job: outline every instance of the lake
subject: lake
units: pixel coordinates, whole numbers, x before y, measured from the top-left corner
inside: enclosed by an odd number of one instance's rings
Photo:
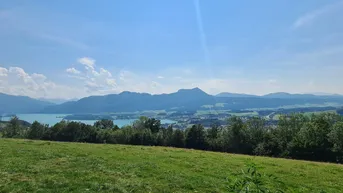
[[[65,116],[69,114],[17,114],[17,117],[21,120],[28,121],[26,122],[32,123],[35,121],[37,121],[41,123],[48,124],[51,126],[59,122],[63,119],[64,115]],[[118,125],[120,127],[131,124],[137,119],[121,119],[119,120],[113,120],[114,124]],[[98,120],[74,120],[72,121],[76,121],[91,125],[92,125]],[[166,119],[162,119],[161,122],[163,124],[170,124],[175,123],[175,121]],[[10,120],[11,117],[2,117],[2,121],[6,121]]]

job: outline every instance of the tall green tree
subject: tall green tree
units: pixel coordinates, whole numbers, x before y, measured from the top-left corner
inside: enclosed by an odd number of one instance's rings
[[[337,117],[335,115],[327,114],[322,114],[318,115],[313,115],[310,121],[304,124],[300,130],[295,136],[289,146],[290,148],[290,153],[291,157],[300,159],[315,160],[320,160],[322,161],[327,160],[334,161],[336,158],[332,151],[332,145],[329,141],[328,135]]]
[[[343,122],[339,122],[335,123],[332,129],[328,135],[328,139],[331,144],[332,142],[332,150],[336,155],[336,161],[340,163],[342,163],[343,161]]]
[[[103,120],[99,120],[94,123],[94,125],[96,128],[105,129],[113,129],[114,127],[114,125],[113,120],[101,119]]]
[[[206,139],[205,141],[206,135],[205,130],[203,126],[199,124],[195,125],[194,124],[191,128],[187,129],[186,133],[186,137],[185,141],[187,149],[188,148],[201,149],[205,149],[206,147]]]
[[[45,135],[45,131],[46,133],[49,128],[48,129],[48,125],[44,125],[38,122],[38,121],[34,121],[36,122],[33,122],[31,126],[28,130],[28,131],[27,135],[29,139],[43,139]]]
[[[184,131],[180,130],[181,129],[177,129],[173,131],[171,142],[171,146],[175,147],[179,147],[180,148],[185,147],[185,138]]]
[[[23,134],[23,129],[21,125],[20,126],[20,121],[18,117],[16,116],[15,116],[11,118],[9,122],[3,130],[2,133],[3,137],[13,138],[16,137],[21,137]]]
[[[281,155],[279,156],[285,157],[289,156],[289,145],[290,143],[304,125],[308,122],[309,122],[309,118],[306,116],[302,114],[298,113],[298,114],[285,115],[281,115],[279,118],[277,127],[275,131],[276,138],[278,139],[278,142]]]
[[[253,151],[262,140],[263,142],[263,139],[267,130],[264,119],[259,117],[252,117],[245,123],[246,127],[247,137],[247,142],[250,147],[249,146],[250,150],[248,151]]]
[[[224,150],[229,152],[238,153],[245,153],[245,154],[249,153],[250,149],[248,143],[248,136],[246,130],[246,126],[241,118],[239,117],[234,116],[229,119],[228,124],[225,131],[224,130],[223,136]]]
[[[158,120],[154,118],[148,118],[148,119],[144,121],[144,124],[145,128],[149,128],[150,129],[152,133],[157,133],[161,128],[161,124],[160,120]]]
[[[212,127],[206,130],[206,143],[208,146],[208,150],[217,151],[221,151],[223,148],[222,139],[221,134],[222,136],[222,127],[218,125],[214,124],[216,125],[212,125]]]

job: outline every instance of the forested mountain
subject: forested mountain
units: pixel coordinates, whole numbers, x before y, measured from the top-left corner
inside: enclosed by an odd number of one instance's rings
[[[323,99],[328,98],[330,99],[335,98],[343,98],[343,96],[342,95],[334,94],[319,94],[321,93],[315,94],[292,94],[284,92],[277,92],[275,93],[271,93],[261,96],[263,98],[290,98],[297,99],[295,98],[301,99],[299,98],[306,99],[319,98]]]
[[[248,98],[246,97],[253,98],[261,98],[288,99],[298,99],[321,98],[343,98],[343,96],[342,95],[332,94],[293,94],[285,92],[279,92],[271,93],[264,95],[261,96],[248,94],[240,93],[233,93],[227,92],[223,92],[216,95],[214,96],[219,97],[223,97],[242,98]]]
[[[145,93],[125,92],[103,96],[92,96],[84,98],[74,102],[69,102],[59,105],[53,106],[46,108],[41,112],[46,113],[91,113],[114,112],[143,111],[141,110],[199,110],[205,105],[211,105],[215,106],[216,103],[223,103],[224,106],[212,108],[225,109],[232,109],[236,110],[250,108],[275,108],[287,105],[319,104],[322,104],[330,102],[343,104],[343,97],[319,97],[321,96],[310,97],[313,95],[296,95],[288,94],[286,98],[279,95],[269,95],[266,97],[255,96],[245,97],[216,97],[208,94],[198,88],[194,88],[192,89],[181,89],[177,92],[169,94],[163,94],[153,95]]]
[[[0,113],[32,113],[41,111],[43,109],[48,106],[54,105],[53,103],[42,101],[25,96],[17,96],[0,93]]]
[[[214,96],[219,97],[237,97],[235,98],[240,97],[259,97],[256,95],[245,94],[239,93],[233,93],[227,92],[224,92],[220,93]]]
[[[181,89],[177,92],[169,94],[165,94],[153,95],[146,93],[140,93],[130,92],[126,91],[119,94],[114,94],[103,96],[92,96],[81,99],[75,102],[68,102],[60,105],[52,106],[43,110],[44,113],[93,113],[108,112],[139,111],[145,110],[178,109],[199,109],[202,105],[207,104],[214,104],[215,100],[213,96],[209,95],[203,91],[198,88],[192,89]]]
[[[22,96],[16,96],[0,94],[0,113],[83,113],[125,112],[141,111],[146,110],[196,110],[203,109],[207,106],[212,105],[212,108],[238,110],[250,108],[278,108],[283,106],[292,105],[317,104],[334,103],[343,104],[343,97],[338,95],[326,96],[319,96],[308,94],[273,93],[263,96],[259,96],[240,94],[228,93],[224,93],[219,96],[213,96],[206,93],[197,87],[192,89],[181,89],[175,93],[165,94],[158,94],[154,95],[146,93],[139,93],[126,91],[118,94],[113,94],[102,96],[91,96],[83,98],[77,101],[70,101],[58,105],[43,101]],[[215,106],[217,103],[220,103],[224,105]]]
[[[261,96],[264,98],[319,98],[322,96],[319,96],[311,94],[292,94],[284,92],[275,92],[277,93],[272,93]]]

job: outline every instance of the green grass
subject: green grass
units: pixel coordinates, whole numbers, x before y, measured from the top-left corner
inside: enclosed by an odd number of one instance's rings
[[[0,139],[0,192],[100,192],[220,192],[224,192],[229,184],[227,177],[234,179],[247,163],[253,162],[263,168],[261,172],[274,175],[284,182],[283,188],[288,187],[287,192],[318,192],[322,190],[329,192],[341,192],[343,185],[343,166],[332,164],[311,162],[238,155],[172,148],[98,144],[64,143],[58,142]],[[277,186],[272,184],[269,186]]]

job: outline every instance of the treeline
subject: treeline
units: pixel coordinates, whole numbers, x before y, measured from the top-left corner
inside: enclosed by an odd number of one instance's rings
[[[206,129],[201,125],[193,125],[185,130],[173,129],[172,125],[166,128],[162,127],[160,121],[153,118],[142,117],[131,125],[120,128],[114,124],[112,120],[101,120],[96,122],[93,126],[78,122],[70,122],[62,121],[50,127],[41,123],[35,122],[29,127],[24,127],[20,125],[18,118],[14,117],[1,132],[3,137],[36,139],[45,140],[79,142],[123,144],[161,146],[178,147],[253,155],[257,155],[288,158],[343,163],[343,117],[336,114],[324,113],[319,115],[306,116],[302,114],[296,114],[280,116],[279,120],[277,125],[267,125],[265,119],[256,117],[245,120],[238,117],[231,117],[225,127],[214,125],[210,128]]]

